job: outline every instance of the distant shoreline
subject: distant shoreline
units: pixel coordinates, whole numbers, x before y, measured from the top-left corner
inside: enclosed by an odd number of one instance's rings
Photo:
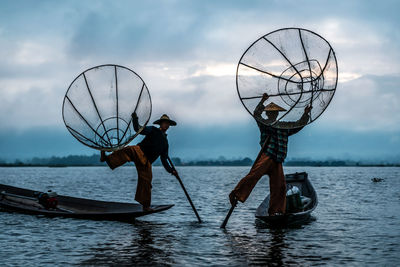
[[[57,168],[66,167],[92,167],[107,166],[106,162],[100,162],[99,154],[94,154],[89,156],[85,155],[71,155],[63,157],[33,158],[29,160],[16,160],[13,162],[7,162],[3,160],[0,160],[0,167],[59,167]],[[390,163],[380,162],[376,163],[369,161],[342,160],[336,159],[316,160],[308,159],[294,158],[292,159],[288,159],[284,162],[283,166],[304,167],[400,167],[400,163]],[[172,157],[171,160],[175,166],[202,166],[206,167],[217,166],[226,166],[224,167],[233,166],[252,166],[253,160],[248,157],[246,157],[239,159],[227,159],[222,156],[217,159],[195,160],[184,160],[178,157]],[[153,164],[153,166],[161,166],[161,162],[158,158]]]
[[[284,167],[400,167],[400,164],[363,164],[343,165],[317,164],[312,163],[308,164],[300,165],[288,164],[284,164]],[[33,167],[54,168],[78,167],[106,167],[106,165],[63,165],[59,164],[55,165],[27,164],[0,164],[0,167],[6,168],[17,167],[25,168],[26,167]],[[184,164],[180,165],[174,165],[180,167],[246,167],[246,166],[250,167],[252,165],[239,165],[225,164],[227,165],[221,164],[210,165],[190,164]],[[162,165],[156,164],[152,166],[160,167]],[[129,167],[133,165],[126,165],[122,167]]]

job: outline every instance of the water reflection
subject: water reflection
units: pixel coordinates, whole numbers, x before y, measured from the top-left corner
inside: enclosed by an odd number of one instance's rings
[[[109,233],[115,237],[119,237],[119,239],[106,240],[98,244],[97,246],[89,249],[94,253],[92,257],[79,263],[78,265],[83,266],[103,265],[112,266],[146,266],[171,265],[175,263],[171,256],[170,250],[162,249],[166,247],[169,248],[173,246],[173,240],[164,238],[162,239],[157,238],[158,232],[168,227],[164,224],[156,224],[148,222],[136,221],[129,227],[124,229],[121,233],[116,235],[117,230],[111,233]],[[129,228],[130,228],[130,231],[124,231]]]
[[[284,241],[285,233],[282,229],[271,229],[270,233],[271,235],[271,241],[267,255],[268,256],[264,259],[261,258],[256,261],[261,261],[261,263],[266,263],[277,266],[282,266],[283,264],[283,255],[282,250],[286,248],[285,245]]]
[[[228,231],[223,232],[226,234],[228,243],[231,247],[233,253],[241,255],[241,256],[244,261],[242,264],[250,265],[279,266],[286,264],[285,253],[288,249],[288,247],[285,242],[286,233],[286,229],[270,229],[263,223],[256,222],[257,229],[255,236],[251,236],[241,233],[232,233]]]

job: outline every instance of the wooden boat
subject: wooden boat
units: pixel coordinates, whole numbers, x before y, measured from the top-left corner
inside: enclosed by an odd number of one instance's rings
[[[261,220],[272,226],[284,226],[303,223],[310,219],[311,213],[316,207],[318,203],[317,194],[308,178],[308,174],[305,172],[297,173],[285,175],[286,182],[288,187],[295,186],[299,188],[301,196],[307,202],[302,210],[294,213],[288,212],[286,214],[282,215],[269,216],[268,211],[270,196],[269,194],[257,209],[255,214],[256,218]]]
[[[45,208],[39,201],[37,197],[38,193],[39,192],[31,190],[0,184],[0,210],[25,213],[28,214],[43,215],[51,217],[65,217],[86,219],[123,221],[127,222],[132,221],[137,217],[159,212],[164,211],[172,207],[174,205],[151,205],[152,211],[143,211],[141,204],[101,201],[88,199],[57,195],[58,205],[54,208]]]

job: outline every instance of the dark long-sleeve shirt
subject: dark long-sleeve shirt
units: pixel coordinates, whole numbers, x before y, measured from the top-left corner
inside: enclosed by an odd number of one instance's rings
[[[298,125],[303,125],[309,119],[309,115],[305,113],[303,115],[298,121],[294,122],[278,122],[276,125],[279,127],[293,128],[295,129],[285,129],[275,128],[268,125],[274,122],[267,119],[263,119],[261,115],[265,107],[262,100],[257,106],[254,111],[254,116],[258,118],[257,122],[260,132],[260,144],[262,147],[265,141],[268,136],[270,137],[268,144],[264,148],[263,152],[277,162],[280,163],[284,162],[287,154],[287,150],[288,136],[292,135],[296,133],[301,130],[305,126],[295,128],[297,124]]]
[[[167,135],[158,128],[153,126],[147,126],[141,131],[140,135],[145,135],[145,137],[138,145],[141,149],[149,161],[152,163],[159,157],[164,167],[167,172],[172,173],[173,169],[168,162],[167,157],[168,159],[168,152],[169,146],[168,142]],[[136,131],[140,128],[138,122],[134,118],[133,124]]]

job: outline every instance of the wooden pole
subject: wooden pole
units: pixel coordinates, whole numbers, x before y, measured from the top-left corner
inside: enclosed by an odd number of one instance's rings
[[[237,204],[237,200],[235,200],[235,201],[232,205],[229,211],[220,227],[221,228],[225,229],[226,225],[227,224],[230,217]],[[259,152],[257,157],[252,166],[252,169],[261,156],[266,146],[268,142],[269,144],[270,136],[268,136],[265,141]]]
[[[187,191],[184,186],[184,185],[175,168],[170,158],[168,157],[167,159],[169,163],[173,169],[173,170],[177,173],[173,175],[176,177],[180,184],[191,206],[200,224],[202,221],[191,199]]]

